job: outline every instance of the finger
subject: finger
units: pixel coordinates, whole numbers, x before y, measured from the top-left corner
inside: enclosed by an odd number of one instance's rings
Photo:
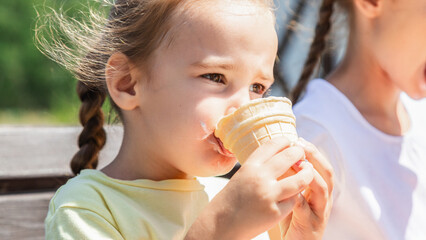
[[[297,222],[296,224],[303,227],[303,226],[307,226],[312,231],[324,231],[325,225],[327,223],[328,219],[328,214],[324,214],[318,215],[312,211],[311,205],[310,204],[306,197],[305,197],[301,194],[299,194],[300,197],[293,210],[293,216],[292,221]],[[329,206],[326,206],[327,209],[329,209]]]
[[[293,210],[293,218],[300,224],[307,223],[312,220],[312,212],[310,206],[308,202],[302,194],[299,194],[297,200],[297,201]]]
[[[277,138],[270,139],[272,140],[266,142],[256,149],[250,156],[245,163],[245,164],[250,163],[262,163],[269,159],[279,152],[283,151],[286,148],[290,146],[291,142],[285,137],[277,137]]]
[[[265,162],[265,167],[270,171],[272,175],[275,179],[279,177],[285,173],[295,164],[299,161],[303,160],[305,154],[303,148],[302,148],[298,146],[293,146],[295,147],[289,147],[280,152],[275,155],[270,159]]]
[[[298,196],[296,195],[281,201],[277,203],[277,207],[278,207],[281,213],[282,218],[284,218],[288,216],[292,211],[298,201]]]
[[[324,157],[312,143],[310,143],[302,138],[299,138],[297,145],[301,146],[305,151],[306,157],[306,159],[310,162],[311,162],[314,167],[325,181],[326,182],[328,187],[329,195],[331,195],[334,185],[334,172],[332,167],[328,160]]]
[[[277,196],[279,200],[288,198],[293,196],[299,193],[305,189],[312,181],[314,177],[314,173],[312,165],[308,162],[303,161],[299,166],[300,170],[295,174],[279,181],[278,182],[279,189],[281,189],[278,196]]]
[[[326,208],[327,204],[331,197],[329,194],[328,187],[327,183],[315,169],[313,169],[313,171],[314,175],[313,180],[309,185],[309,191],[305,192],[306,199],[308,202],[310,207],[314,213],[318,216],[322,216],[324,211],[326,210]]]

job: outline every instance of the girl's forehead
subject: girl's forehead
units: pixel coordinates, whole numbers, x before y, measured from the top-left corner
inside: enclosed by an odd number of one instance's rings
[[[270,16],[272,25],[275,25],[275,16],[269,4],[266,3],[270,1],[250,0],[193,0],[189,1],[184,1],[176,10],[170,20],[170,29],[166,34],[164,39],[167,46],[172,45],[176,37],[182,32],[183,28],[193,25],[201,23],[208,25],[211,24],[212,30],[218,25],[218,21],[224,18],[237,18],[242,16],[255,17],[259,16],[264,17],[265,15]]]
[[[268,66],[274,62],[278,43],[277,35],[275,29],[275,20],[272,13],[267,9],[258,5],[242,5],[228,4],[228,1],[224,0],[223,2],[218,1],[218,4],[204,8],[204,6],[194,5],[182,14],[177,14],[168,33],[155,55],[155,62],[159,63],[163,63],[172,59],[179,65],[186,66],[194,62],[198,62],[204,59],[219,58],[229,64],[231,62],[235,65],[249,64],[255,61],[257,65]],[[257,56],[252,59],[251,56]]]
[[[182,17],[189,21],[192,17],[203,16],[215,16],[223,14],[238,15],[248,15],[253,14],[264,13],[266,9],[272,14],[272,7],[268,2],[270,1],[252,0],[193,0],[191,1],[184,1],[178,9],[175,15],[177,17]]]

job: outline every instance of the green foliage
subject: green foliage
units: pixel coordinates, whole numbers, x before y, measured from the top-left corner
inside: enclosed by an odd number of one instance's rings
[[[45,119],[49,123],[70,123],[74,124],[78,122],[78,116],[79,101],[75,92],[76,80],[65,70],[38,51],[34,44],[34,30],[37,17],[36,9],[43,8],[43,6],[50,7],[57,9],[62,6],[66,9],[72,9],[66,14],[71,14],[76,11],[74,7],[80,5],[80,11],[84,7],[83,1],[74,0],[63,1],[29,0],[1,1],[0,10],[0,123],[31,122],[31,118],[26,121],[19,118],[40,113],[41,119]]]

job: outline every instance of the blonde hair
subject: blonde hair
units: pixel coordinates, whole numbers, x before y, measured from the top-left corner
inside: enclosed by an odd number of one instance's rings
[[[57,12],[51,8],[48,14],[39,15],[35,30],[35,41],[40,51],[72,72],[78,80],[77,87],[77,92],[82,102],[79,115],[83,129],[78,140],[79,150],[71,161],[71,168],[74,174],[78,174],[83,169],[93,169],[97,167],[99,153],[106,141],[106,134],[103,127],[104,117],[101,108],[107,96],[107,90],[105,80],[105,67],[110,56],[116,52],[120,52],[128,56],[131,61],[138,62],[146,62],[154,51],[161,43],[172,26],[172,17],[179,5],[201,1],[165,0],[119,0],[115,1],[97,0],[101,5],[109,9],[108,18],[104,14],[94,11],[94,7],[89,7],[88,16],[84,16],[86,20],[81,22],[64,16],[63,11]],[[256,3],[261,3],[272,8],[273,0],[250,0]],[[118,107],[111,101],[113,107],[120,114]]]

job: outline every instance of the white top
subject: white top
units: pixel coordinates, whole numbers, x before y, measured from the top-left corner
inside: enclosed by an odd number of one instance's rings
[[[316,79],[309,83],[305,96],[294,108],[297,122],[297,128],[299,135],[316,145],[319,149],[331,162],[335,170],[335,176],[334,203],[329,223],[326,229],[324,239],[367,240],[392,239],[396,240],[407,239],[426,239],[426,100],[414,101],[404,94],[400,96],[410,116],[411,126],[410,130],[403,136],[392,136],[384,133],[369,124],[350,101],[331,84],[321,79]]]

